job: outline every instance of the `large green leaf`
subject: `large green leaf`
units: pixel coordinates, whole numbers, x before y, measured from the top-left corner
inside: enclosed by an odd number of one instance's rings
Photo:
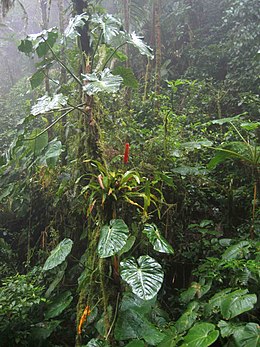
[[[236,316],[241,314],[252,309],[257,301],[257,298],[255,294],[247,294],[247,290],[237,290],[233,292],[226,295],[221,302],[220,306],[221,312],[222,315],[224,319],[230,319],[236,317]]]
[[[233,123],[235,121],[239,120],[239,118],[243,115],[241,114],[239,115],[237,115],[233,117],[227,117],[219,119],[212,120],[211,123],[213,124],[217,124],[222,125],[226,123]]]
[[[131,88],[136,89],[138,88],[138,82],[133,73],[132,69],[124,67],[125,66],[118,66],[114,68],[112,72],[113,75],[118,75],[122,77],[123,79],[123,85],[124,85]]]
[[[30,80],[31,88],[34,89],[40,85],[43,81],[45,77],[44,70],[42,69],[37,70],[32,76],[31,76],[29,80]]]
[[[153,246],[153,249],[157,251],[162,253],[173,254],[174,252],[173,248],[172,247],[164,238],[160,233],[160,232],[155,224],[145,224],[144,228],[143,233],[146,234],[149,240]]]
[[[169,326],[167,330],[165,332],[166,336],[165,337],[162,341],[158,346],[159,347],[176,347],[178,342],[181,338],[176,329],[174,326]]]
[[[99,338],[94,338],[90,340],[87,344],[88,345],[82,345],[82,347],[108,347],[110,346],[106,341],[98,339]]]
[[[148,255],[138,257],[137,263],[134,258],[129,258],[124,261],[120,262],[120,270],[122,279],[126,281],[130,286],[134,294],[138,296],[142,299],[147,300],[151,299],[157,294],[160,289],[163,282],[164,274],[161,265]]]
[[[156,327],[141,313],[131,309],[126,311],[120,312],[118,317],[117,322],[115,329],[115,337],[117,341],[132,339],[144,339],[149,345],[156,346],[164,339],[165,335],[161,333],[157,327]]]
[[[45,318],[48,319],[56,317],[61,313],[69,306],[73,299],[73,296],[72,296],[70,291],[65,291],[67,292],[64,292],[57,297],[53,299],[52,303],[48,305],[47,309],[45,312]]]
[[[189,288],[183,292],[181,293],[180,297],[180,301],[184,303],[187,303],[194,299],[195,297],[198,293],[201,287],[201,284],[197,282],[192,282]]]
[[[30,141],[30,147],[35,156],[39,156],[44,148],[47,146],[48,142],[48,134],[49,133],[45,132],[38,136],[36,135],[40,133],[40,129],[36,129],[31,133],[31,137],[36,137],[36,138]]]
[[[43,30],[42,32],[35,34],[28,35],[25,39],[21,41],[21,43],[18,48],[20,51],[26,54],[31,54],[35,52],[35,50],[39,58],[43,57],[44,56],[48,53],[50,49],[55,43],[58,37],[58,32],[56,27],[54,27],[47,30]]]
[[[127,347],[145,347],[144,341],[140,340],[134,340],[132,341],[126,345],[124,346]]]
[[[186,310],[181,316],[175,323],[175,325],[174,325],[178,332],[178,333],[182,333],[187,330],[191,328],[192,324],[193,325],[197,318],[198,314],[197,312],[199,308],[199,304],[197,302],[193,302],[189,304]]]
[[[35,46],[36,50],[37,53],[39,58],[44,57],[49,51],[51,46],[52,47],[53,47],[58,37],[58,33],[57,28],[51,28],[47,30],[45,30],[40,34],[38,34],[38,41]]]
[[[241,322],[240,324],[231,322],[227,322],[227,321],[220,320],[218,324],[219,330],[220,328],[221,336],[224,338],[234,334],[234,332],[241,328]]]
[[[99,14],[94,14],[91,19],[92,23],[96,24],[95,28],[93,30],[94,33],[97,29],[102,31],[103,36],[104,40],[105,43],[110,44],[114,37],[115,37],[120,34],[120,29],[121,25],[122,25],[120,21],[111,15],[109,14],[97,15]]]
[[[55,139],[53,139],[48,145],[45,152],[42,156],[41,161],[43,164],[46,160],[48,167],[53,167],[55,166],[60,155],[62,151],[62,146],[61,142]]]
[[[70,253],[72,248],[73,242],[71,239],[66,238],[60,242],[54,250],[52,250],[50,255],[45,262],[43,269],[45,271],[49,270],[57,266],[63,262],[69,254]]]
[[[55,275],[55,277],[54,279],[50,284],[48,288],[45,293],[45,297],[48,298],[49,298],[51,294],[64,277],[65,271],[67,267],[67,262],[63,262],[56,270],[58,270]]]
[[[254,323],[249,323],[244,327],[236,330],[234,334],[234,338],[238,347],[259,347],[260,345],[260,327],[258,324]]]
[[[138,36],[137,36],[135,32],[132,32],[129,36],[127,42],[131,44],[139,50],[140,54],[145,55],[152,59],[153,59],[152,49],[144,43],[143,38],[144,37]]]
[[[53,98],[50,97],[46,95],[42,96],[44,97],[39,98],[37,104],[32,107],[31,112],[34,116],[47,113],[51,111],[55,111],[60,109],[66,106],[68,97],[67,97],[60,93],[53,96]]]
[[[114,75],[110,73],[110,69],[106,68],[102,72],[98,74],[94,72],[95,73],[89,74],[82,74],[85,84],[82,89],[87,93],[85,94],[92,95],[101,92],[110,93],[114,93],[118,91],[123,80],[124,79],[120,76],[114,76]]]
[[[240,126],[244,129],[248,130],[249,131],[255,130],[260,127],[260,122],[243,122],[245,123],[241,123]]]
[[[83,27],[86,23],[86,22],[89,18],[89,16],[85,13],[81,13],[83,14],[77,15],[73,18],[70,19],[69,23],[64,32],[65,37],[72,39],[74,39],[81,35],[80,34],[78,30],[78,29]]]
[[[208,140],[203,140],[205,141],[193,141],[189,142],[181,143],[181,147],[187,150],[188,150],[192,151],[196,149],[200,149],[204,147],[208,147],[212,146],[213,142]]]
[[[189,330],[188,334],[184,337],[184,343],[180,346],[183,347],[206,347],[212,345],[217,339],[219,335],[219,331],[215,329],[215,325],[210,323],[198,323],[193,327]]]
[[[226,260],[237,259],[242,258],[247,252],[248,254],[248,248],[250,247],[250,243],[247,241],[240,241],[240,242],[236,244],[229,247],[222,255],[222,259]]]
[[[38,324],[32,327],[32,329],[30,333],[30,336],[28,337],[29,341],[32,340],[32,344],[29,345],[35,345],[35,340],[40,340],[38,341],[45,340],[56,330],[56,328],[60,325],[61,321],[59,320],[52,320],[50,321],[45,321]]]
[[[101,258],[104,258],[112,256],[119,252],[125,245],[127,241],[129,232],[128,226],[124,222],[122,219],[112,219],[109,225],[104,225],[101,229],[100,237],[98,245],[98,253]]]
[[[150,315],[152,310],[156,303],[156,296],[149,300],[144,300],[139,297],[131,292],[125,292],[123,296],[121,303],[120,310],[121,312],[130,310],[131,309],[139,312],[144,315]]]
[[[207,173],[207,169],[206,171],[205,167],[199,166],[193,166],[195,167],[187,166],[181,166],[172,169],[172,172],[180,174],[182,176],[192,175],[196,176],[197,175],[205,175]]]
[[[217,153],[216,154],[210,161],[207,165],[208,169],[214,169],[217,165],[221,163],[227,159],[239,159],[250,163],[251,164],[256,164],[257,160],[257,156],[255,156],[255,149],[257,152],[257,148],[245,142],[239,141],[235,141],[224,144],[216,149]]]
[[[120,256],[123,254],[128,252],[133,246],[135,242],[136,238],[134,235],[131,235],[127,240],[125,245],[124,246],[118,253],[119,257]]]

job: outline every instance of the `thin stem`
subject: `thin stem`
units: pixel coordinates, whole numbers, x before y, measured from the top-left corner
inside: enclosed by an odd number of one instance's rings
[[[102,32],[101,30],[99,36],[98,41],[91,57],[91,71],[92,73],[92,68],[95,55],[99,46],[102,36]]]
[[[116,320],[117,316],[118,309],[119,303],[119,299],[120,293],[118,293],[117,296],[116,305],[114,317],[108,332],[106,336],[105,335],[105,340],[108,340],[108,338],[112,330]]]
[[[234,156],[241,159],[245,161],[248,161],[248,159],[241,155],[236,152],[229,150],[221,148],[214,148],[216,147],[207,146],[207,148],[208,148],[218,151],[224,152]]]
[[[83,85],[79,78],[62,62],[53,50],[52,48],[46,39],[42,36],[41,36],[46,43],[50,50],[52,54],[59,64],[72,76],[77,83],[81,86]]]
[[[35,136],[31,138],[23,139],[26,141],[28,141],[33,140],[37,138],[47,131],[51,128],[60,120],[68,114],[74,110],[74,108],[72,108],[70,109],[62,115],[59,117],[52,123],[46,128],[38,134]]]
[[[54,126],[57,122],[66,116],[71,112],[75,110],[78,110],[84,113],[85,113],[80,107],[84,105],[84,103],[83,103],[76,106],[71,106],[71,108],[66,108],[62,110],[67,110],[64,114],[59,117],[46,128],[41,132],[34,137],[26,139],[23,140],[28,141],[33,140],[37,138]]]
[[[252,157],[252,161],[254,158],[254,153],[252,147],[248,141],[246,141],[246,140],[237,128],[231,121],[230,123],[238,134],[243,141],[246,145],[251,153]]]
[[[255,215],[257,200],[257,184],[255,181],[254,185],[253,200],[252,217],[251,236],[250,234],[251,239],[254,239],[254,229]]]
[[[126,44],[128,43],[126,42],[123,43],[116,48],[113,52],[108,58],[104,64],[102,70],[104,70],[107,64],[112,58],[118,50]]]

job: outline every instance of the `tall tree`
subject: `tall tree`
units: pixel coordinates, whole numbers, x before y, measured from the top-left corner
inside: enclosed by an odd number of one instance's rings
[[[160,0],[154,0],[153,7],[153,21],[155,41],[155,91],[158,95],[160,92],[161,70],[161,58],[162,54],[161,49],[162,44],[161,43],[161,9]]]
[[[10,9],[14,4],[15,0],[1,0],[0,3],[0,11],[3,16],[5,16]]]

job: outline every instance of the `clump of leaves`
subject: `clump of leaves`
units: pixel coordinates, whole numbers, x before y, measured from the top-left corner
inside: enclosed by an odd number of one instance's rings
[[[20,275],[18,274],[11,277],[5,278],[2,282],[0,293],[0,327],[1,343],[6,342],[2,345],[12,345],[14,341],[17,345],[25,345],[28,337],[31,331],[31,327],[34,322],[37,313],[39,313],[38,309],[40,304],[47,300],[43,297],[43,287],[30,275]]]

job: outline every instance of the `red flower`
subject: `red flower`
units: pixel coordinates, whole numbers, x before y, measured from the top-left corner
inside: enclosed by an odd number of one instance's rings
[[[129,143],[126,143],[125,145],[124,160],[123,158],[124,164],[127,164],[129,159],[129,151],[130,147]]]

